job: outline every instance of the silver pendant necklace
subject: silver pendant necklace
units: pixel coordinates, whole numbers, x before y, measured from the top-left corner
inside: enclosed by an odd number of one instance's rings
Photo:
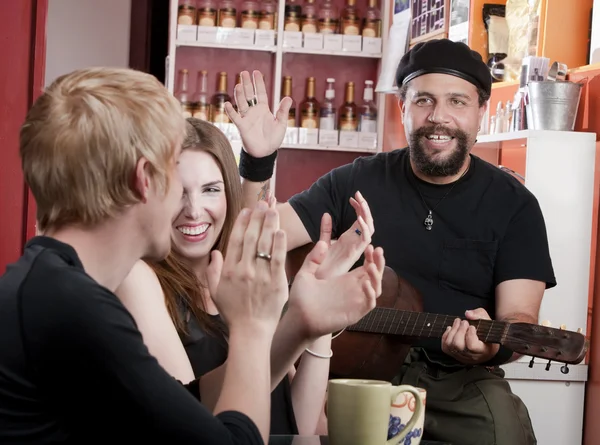
[[[425,206],[428,211],[428,213],[423,223],[427,231],[431,231],[434,223],[433,212],[439,205],[450,193],[463,176],[466,174],[470,167],[470,161],[469,165],[457,180],[453,184],[452,186],[443,196],[436,204],[433,208],[430,209],[425,200],[419,189],[415,183],[415,187]]]

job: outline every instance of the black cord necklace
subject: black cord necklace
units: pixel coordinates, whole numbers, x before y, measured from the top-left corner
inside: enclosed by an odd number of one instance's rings
[[[414,186],[422,200],[426,209],[428,210],[428,214],[424,220],[424,225],[426,230],[431,231],[434,222],[433,217],[433,212],[439,205],[450,193],[456,185],[468,171],[470,167],[470,161],[468,166],[458,179],[454,182],[452,186],[442,197],[436,204],[433,208],[430,209],[421,192],[415,183]]]

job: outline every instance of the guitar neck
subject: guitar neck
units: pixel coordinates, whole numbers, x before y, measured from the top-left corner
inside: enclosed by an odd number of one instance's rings
[[[390,308],[376,307],[358,322],[346,329],[350,331],[354,331],[405,336],[413,338],[441,338],[447,327],[452,325],[456,316],[435,314],[420,312],[404,311]],[[470,324],[477,329],[478,338],[485,343],[495,343],[502,344],[508,332],[509,323],[489,320],[468,320]]]

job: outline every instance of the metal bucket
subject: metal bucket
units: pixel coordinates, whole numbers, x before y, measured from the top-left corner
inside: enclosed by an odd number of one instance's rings
[[[528,85],[527,125],[529,129],[538,130],[573,131],[575,124],[581,94],[582,84],[565,81],[530,81]]]

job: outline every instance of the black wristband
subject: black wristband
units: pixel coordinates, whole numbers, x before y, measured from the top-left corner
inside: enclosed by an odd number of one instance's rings
[[[485,366],[499,366],[509,361],[513,354],[513,351],[501,345],[500,345],[499,349],[496,355],[491,359],[483,364]]]
[[[277,157],[277,151],[265,157],[260,158],[256,158],[247,153],[242,147],[240,154],[239,169],[239,175],[243,178],[253,182],[263,182],[268,180],[272,177],[274,169],[276,157]]]

